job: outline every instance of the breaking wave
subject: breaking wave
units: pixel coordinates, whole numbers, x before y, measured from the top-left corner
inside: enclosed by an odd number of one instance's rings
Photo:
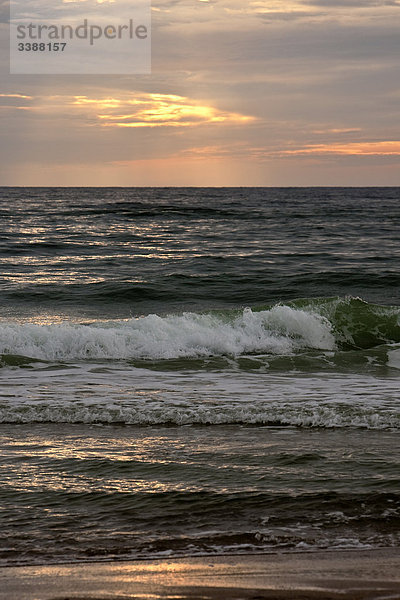
[[[66,361],[92,359],[165,359],[252,354],[290,355],[305,349],[335,350],[339,349],[364,349],[387,343],[400,342],[399,308],[374,305],[355,298],[333,298],[300,300],[287,304],[203,313],[185,313],[181,315],[159,316],[155,314],[124,321],[114,321],[79,324],[68,323],[47,325],[7,323],[0,323],[0,353],[3,357],[3,362],[7,363],[7,356],[17,356],[16,364],[24,362],[23,357],[47,361]]]
[[[278,354],[288,354],[305,347],[331,349],[335,346],[330,324],[325,317],[285,306],[276,306],[271,309],[257,312],[247,308],[238,316],[228,315],[186,313],[180,316],[165,316],[152,315],[127,321],[98,323],[89,325],[59,324],[50,325],[22,324],[1,324],[0,329],[0,353],[17,355],[52,361],[86,359],[121,359],[134,358],[167,359],[182,357],[199,357],[213,355],[236,355],[255,352]]]
[[[217,403],[213,406],[202,405],[182,406],[158,403],[133,403],[129,405],[122,405],[115,402],[93,404],[36,402],[0,406],[0,423],[55,423],[121,425],[136,425],[140,426],[159,425],[232,425],[237,424],[250,426],[257,425],[278,427],[321,428],[339,429],[344,428],[356,428],[380,430],[400,430],[400,414],[398,410],[375,406],[350,406],[322,404],[270,403],[231,405]]]

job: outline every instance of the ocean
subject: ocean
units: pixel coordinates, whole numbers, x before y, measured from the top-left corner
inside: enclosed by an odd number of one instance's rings
[[[400,543],[400,267],[400,188],[17,188],[0,188],[1,261],[0,362],[0,565],[23,565],[170,557],[395,547]]]

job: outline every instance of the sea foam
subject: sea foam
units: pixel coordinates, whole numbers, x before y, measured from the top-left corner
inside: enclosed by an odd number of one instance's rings
[[[335,341],[329,321],[321,315],[277,304],[272,309],[255,312],[247,308],[237,315],[187,313],[162,317],[154,314],[125,321],[112,321],[87,325],[79,325],[70,323],[47,325],[4,323],[0,325],[0,354],[20,355],[46,361],[63,361],[89,359],[127,359],[131,358],[166,359],[185,357],[200,357],[216,355],[237,355],[256,352],[286,355],[303,348],[335,350]]]

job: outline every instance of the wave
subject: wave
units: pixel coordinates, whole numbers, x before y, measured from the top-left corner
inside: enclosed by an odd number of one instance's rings
[[[87,273],[79,255],[88,251],[84,240],[81,245],[74,243],[74,252],[78,255],[78,259],[71,258],[71,267],[76,270],[77,277],[72,281],[61,274],[50,283],[42,278],[41,273],[24,274],[24,280],[18,286],[8,285],[2,290],[2,301],[9,306],[15,305],[37,308],[38,303],[48,306],[83,306],[90,310],[95,306],[98,311],[106,311],[116,304],[132,306],[136,309],[163,311],[163,307],[168,306],[173,310],[184,310],[187,305],[206,308],[219,305],[237,306],[250,304],[272,302],[278,297],[287,302],[297,294],[312,294],[318,289],[320,294],[345,293],[350,289],[356,289],[359,294],[368,294],[370,298],[398,298],[397,290],[400,284],[400,275],[396,264],[385,270],[360,272],[355,269],[339,270],[320,270],[317,265],[312,274],[299,268],[296,260],[291,253],[281,256],[290,262],[283,272],[278,272],[274,266],[266,267],[262,260],[233,257],[210,252],[206,258],[200,258],[202,273],[187,272],[184,266],[181,272],[166,273],[163,268],[155,274],[146,272],[136,279],[131,279],[129,275],[131,269],[129,256],[113,256],[102,259],[96,258],[95,272]],[[21,254],[29,256],[45,250],[38,241],[38,246],[22,244],[0,246],[0,255]],[[57,272],[63,269],[63,264],[53,261],[53,267]],[[110,270],[121,273],[121,277],[109,279]],[[125,245],[127,240],[121,238],[121,243]],[[60,248],[66,242],[60,241]]]
[[[307,299],[270,306],[201,313],[186,313],[179,315],[160,316],[155,314],[122,321],[112,321],[81,324],[66,323],[45,325],[4,322],[0,324],[0,353],[3,357],[3,363],[12,364],[11,356],[16,356],[16,363],[23,363],[22,356],[45,361],[67,361],[91,359],[138,359],[161,360],[183,358],[198,358],[212,356],[239,356],[245,354],[264,354],[288,356],[307,349],[315,349],[328,351],[372,348],[381,344],[391,344],[400,342],[400,308],[370,304],[358,298],[333,298],[329,299]]]
[[[133,402],[129,404],[109,401],[102,403],[81,403],[61,401],[43,402],[35,401],[0,406],[0,423],[20,424],[29,423],[52,423],[157,426],[172,425],[176,426],[189,425],[200,426],[231,425],[312,428],[327,428],[331,429],[354,428],[381,430],[400,430],[400,414],[396,407],[329,404],[274,402],[237,404],[217,403],[213,405],[199,404],[180,406],[171,402]]]
[[[349,296],[345,298],[336,297],[327,299],[297,300],[289,305],[309,311],[316,311],[327,319],[331,325],[337,345],[343,348],[360,349],[372,348],[385,343],[400,343],[400,306],[386,306],[369,303],[361,299]]]
[[[10,489],[2,491],[2,501],[13,508],[4,515],[8,543],[0,550],[0,566],[131,559],[149,559],[196,556],[289,552],[348,549],[364,549],[398,547],[400,539],[398,524],[400,508],[398,495],[390,492],[357,493],[333,492],[280,493],[255,491],[235,492],[184,491],[180,490],[145,492],[138,490],[125,492],[112,488],[106,491],[78,491],[46,488],[45,497],[43,491]],[[22,521],[18,507],[29,505],[29,516]],[[81,523],[81,529],[73,529],[73,522]],[[13,524],[16,519],[19,527]]]
[[[221,314],[201,314],[191,313],[162,317],[155,314],[127,321],[98,323],[88,325],[60,324],[49,325],[23,324],[1,324],[0,329],[0,354],[22,355],[44,360],[105,359],[149,358],[154,359],[168,359],[182,357],[197,357],[213,355],[236,355],[259,352],[275,354],[289,354],[302,348],[332,349],[336,346],[329,321],[323,316],[287,306],[278,305],[270,309],[254,312],[249,307],[236,316],[231,313]]]

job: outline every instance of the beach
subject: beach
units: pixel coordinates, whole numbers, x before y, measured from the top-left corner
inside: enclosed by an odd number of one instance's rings
[[[0,573],[0,600],[62,600],[73,599],[107,600],[138,599],[209,599],[238,600],[242,599],[333,600],[340,598],[346,600],[394,600],[400,598],[400,549],[381,549],[361,552],[352,551],[265,555],[185,558],[180,559],[124,562],[56,565],[12,568],[3,568]]]

